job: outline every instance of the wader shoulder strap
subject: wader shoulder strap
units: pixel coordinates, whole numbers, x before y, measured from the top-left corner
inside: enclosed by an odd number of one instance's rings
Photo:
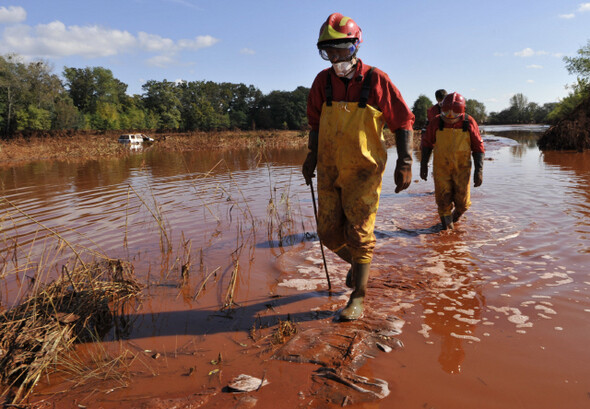
[[[440,116],[439,118],[439,129],[441,132],[444,128],[444,122]]]
[[[373,67],[371,67],[368,72],[367,72],[362,86],[360,100],[359,98],[358,107],[361,108],[365,108],[367,104],[368,99],[371,89],[371,80],[373,71]]]
[[[329,72],[327,74],[327,79],[325,88],[326,100],[326,105],[328,106],[332,106],[333,95],[332,92],[331,76]]]
[[[465,114],[464,121],[463,119],[463,124],[462,128],[463,132],[464,132],[468,131],[469,127],[469,118],[468,114]]]

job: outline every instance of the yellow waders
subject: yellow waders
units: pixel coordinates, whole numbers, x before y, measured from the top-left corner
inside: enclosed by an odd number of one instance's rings
[[[387,158],[387,153],[383,136],[384,121],[380,111],[368,105],[362,109],[357,102],[332,102],[331,106],[323,103],[319,131],[317,177],[318,183],[318,233],[324,244],[333,251],[337,251],[346,246],[350,252],[355,263],[364,264],[371,262],[376,241],[374,234],[374,227],[381,189],[382,178]]]
[[[436,141],[433,152],[433,170],[435,190],[435,197],[438,208],[438,212],[441,217],[450,216],[454,206],[457,212],[463,213],[471,206],[470,195],[471,151],[470,135],[468,131],[464,131],[460,128],[445,128],[436,132]]]

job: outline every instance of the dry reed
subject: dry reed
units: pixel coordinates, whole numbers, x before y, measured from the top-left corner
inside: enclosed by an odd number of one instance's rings
[[[72,349],[73,343],[100,339],[111,328],[114,316],[119,310],[113,310],[112,305],[119,305],[140,292],[141,286],[134,276],[133,267],[129,264],[116,260],[81,265],[66,274],[69,269],[65,268],[61,277],[47,285],[41,285],[20,304],[0,314],[0,380],[4,386],[2,394],[8,402],[15,404],[22,402],[31,392],[33,388],[43,374],[50,371],[52,367],[60,362],[59,358]]]

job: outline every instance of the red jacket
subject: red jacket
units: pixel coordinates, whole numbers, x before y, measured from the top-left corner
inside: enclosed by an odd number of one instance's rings
[[[470,134],[471,150],[473,152],[480,153],[484,153],[485,151],[482,139],[477,122],[469,114],[468,119],[469,123],[468,130]],[[436,132],[439,128],[440,121],[442,121],[440,115],[437,115],[428,125],[426,132],[422,137],[421,142],[421,148],[433,148],[436,142]],[[454,124],[444,123],[444,128],[463,128],[464,115],[456,122]]]
[[[318,74],[313,83],[308,97],[307,112],[308,120],[311,130],[318,131],[319,127],[322,106],[326,99],[325,90],[328,74],[331,78],[333,101],[359,102],[364,75],[371,67],[364,64],[359,59],[354,76],[348,81],[348,85],[336,75],[332,68],[325,69]],[[386,73],[374,67],[371,81],[373,86],[369,95],[368,104],[382,112],[387,125],[392,132],[400,129],[413,130],[414,116],[402,97],[400,92],[391,81]]]
[[[439,104],[435,104],[427,110],[427,118],[428,122],[431,122],[435,117],[441,113],[441,109]]]

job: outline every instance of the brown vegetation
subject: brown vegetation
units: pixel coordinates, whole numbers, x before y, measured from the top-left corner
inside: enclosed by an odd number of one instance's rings
[[[117,157],[128,155],[130,151],[127,147],[118,143],[117,139],[121,132],[113,131],[99,133],[92,131],[62,131],[49,133],[45,132],[21,134],[13,138],[0,141],[0,166],[12,166],[40,160],[79,161],[94,160],[98,158]],[[240,131],[179,133],[163,132],[155,134],[148,134],[156,140],[149,148],[177,151],[184,151],[208,149],[236,149],[270,147],[274,148],[289,147],[305,147],[307,143],[307,132],[303,131]],[[385,134],[387,147],[394,146],[394,136],[386,129]],[[414,132],[414,146],[419,147],[419,131]]]
[[[587,98],[567,117],[548,129],[538,142],[539,149],[543,151],[548,150],[572,150],[583,151],[590,148],[590,98]]]
[[[127,146],[121,145],[116,141],[121,132],[113,131],[103,133],[79,131],[75,132],[35,133],[22,134],[14,138],[0,141],[0,165],[9,166],[40,160],[82,161],[93,160],[98,158],[117,157],[128,155],[130,151]],[[240,148],[302,146],[307,145],[307,133],[299,131],[234,131],[232,132],[212,132],[168,133],[150,134],[155,140],[151,147],[168,150],[181,151],[207,149],[233,149]]]
[[[69,272],[64,265],[62,276],[56,281],[48,285],[40,287],[22,303],[0,314],[0,380],[5,387],[0,395],[8,395],[7,400],[13,403],[19,403],[26,398],[31,389],[48,369],[61,361],[59,357],[71,349],[73,344],[77,342],[98,339],[111,327],[114,313],[113,305],[120,305],[128,298],[138,293],[142,288],[134,276],[132,266],[120,261],[108,261],[91,265],[83,265]]]

